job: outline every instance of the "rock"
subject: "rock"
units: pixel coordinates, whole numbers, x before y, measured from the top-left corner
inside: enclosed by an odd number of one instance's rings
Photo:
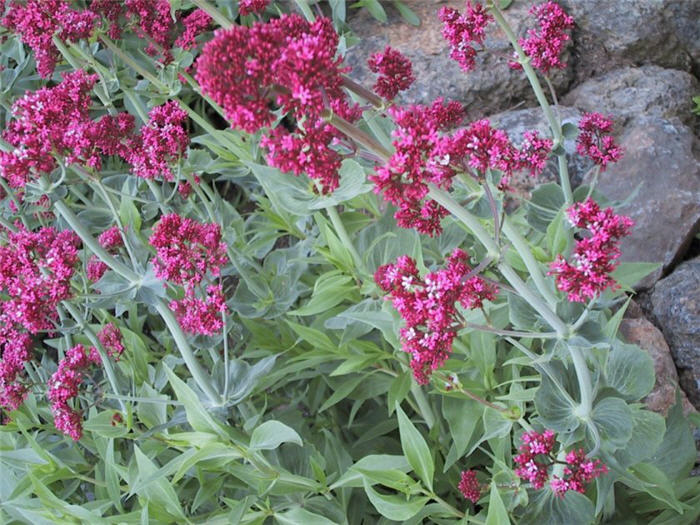
[[[516,145],[520,144],[526,131],[534,129],[544,136],[550,136],[549,126],[540,107],[503,112],[489,117],[492,125],[505,130]],[[530,191],[540,184],[547,182],[559,182],[559,177],[556,157],[552,156],[549,161],[542,175],[533,178],[527,173],[519,174],[512,179],[512,184],[519,196],[528,197]],[[564,146],[567,153],[570,177],[574,185],[578,185],[581,181],[584,173],[590,169],[593,163],[577,154],[574,140],[565,140]],[[556,106],[552,109],[558,113],[562,121],[568,121],[577,122],[581,117],[581,112],[574,108],[562,106]]]
[[[620,334],[630,343],[635,344],[649,353],[654,362],[656,379],[652,392],[643,400],[650,410],[666,415],[668,409],[674,405],[679,381],[675,365],[669,347],[664,338],[663,334],[647,319],[641,318],[624,318],[620,326]],[[683,391],[680,392],[685,414],[694,410]]]
[[[688,71],[691,67],[691,60],[679,35],[688,40],[697,39],[697,24],[694,35],[689,23],[674,24],[673,5],[681,16],[692,10],[677,4],[682,3],[693,4],[695,0],[629,0],[621,1],[599,0],[560,0],[559,2],[574,19],[576,24],[574,35],[575,76],[577,82],[625,65],[656,64],[664,67]]]
[[[648,289],[669,269],[680,260],[700,225],[700,174],[698,158],[700,144],[690,129],[676,119],[667,120],[656,116],[641,116],[630,121],[620,140],[624,153],[624,157],[601,174],[597,189],[609,199],[622,201],[631,197],[639,185],[639,191],[629,203],[619,208],[618,212],[629,216],[636,222],[631,235],[623,239],[621,245],[623,261],[662,262],[662,267],[645,278],[637,287],[641,289]]]
[[[689,125],[694,120],[692,97],[700,91],[698,81],[691,75],[682,71],[662,68],[654,65],[648,65],[640,67],[628,67],[614,70],[586,81],[568,93],[562,100],[563,105],[573,106],[584,112],[597,112],[607,115],[612,115],[618,123],[624,125],[630,120],[640,115],[664,118],[678,117],[684,124]]]
[[[677,37],[692,61],[694,74],[700,77],[700,38],[697,37],[700,32],[700,2],[684,0],[674,0],[670,2],[669,11],[669,15],[675,29]]]
[[[449,56],[449,46],[441,34],[442,24],[436,15],[441,6],[450,6],[464,11],[465,0],[404,0],[404,4],[408,5],[422,20],[419,28],[405,22],[390,4],[384,3],[388,17],[388,24],[383,25],[373,18],[366,9],[357,11],[349,21],[349,25],[359,39],[358,44],[351,48],[346,56],[346,62],[354,68],[350,74],[355,80],[368,87],[374,84],[376,76],[367,69],[366,62],[372,53],[383,50],[387,45],[394,47],[411,59],[417,80],[410,89],[397,97],[400,103],[429,103],[437,97],[464,102],[473,120],[487,114],[508,109],[524,102],[535,103],[534,95],[523,72],[513,70],[507,65],[513,53],[504,35],[494,22],[489,26],[483,52],[478,53],[476,69],[465,74]],[[517,34],[523,35],[534,20],[526,14],[531,2],[516,0],[505,13],[507,19],[516,29]],[[552,71],[552,83],[560,90],[564,90],[570,83],[572,76],[571,69]]]
[[[691,401],[696,407],[700,407],[700,256],[680,264],[669,276],[657,282],[651,295],[653,313],[667,340],[679,372],[681,384]]]

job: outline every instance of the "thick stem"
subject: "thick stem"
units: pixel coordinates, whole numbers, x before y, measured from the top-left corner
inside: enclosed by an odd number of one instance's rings
[[[579,386],[580,394],[580,404],[575,414],[585,420],[589,420],[592,409],[593,396],[591,376],[585,358],[582,353],[580,348],[573,345],[568,345],[569,350],[574,366]]]
[[[343,133],[351,139],[380,157],[385,162],[389,160],[391,153],[382,145],[372,137],[361,130],[346,120],[339,116],[330,112],[326,112],[324,116],[327,122]]]
[[[349,90],[363,98],[380,110],[386,106],[384,100],[373,92],[369,90],[346,75],[342,75],[342,85]]]
[[[573,196],[566,163],[566,154],[563,150],[563,139],[561,126],[559,121],[554,114],[545,94],[536,72],[530,63],[530,59],[525,53],[520,45],[516,36],[497,5],[493,2],[489,8],[497,23],[503,31],[517,54],[519,64],[521,65],[526,76],[549,124],[554,138],[555,146],[562,146],[562,151],[558,155],[560,174],[560,180],[565,199],[567,205],[573,204]]]
[[[506,216],[503,222],[502,229],[525,264],[539,292],[546,300],[550,308],[554,309],[557,303],[557,299],[549,288],[540,269],[538,264],[528,246],[526,241],[517,228],[514,228],[509,218]]]

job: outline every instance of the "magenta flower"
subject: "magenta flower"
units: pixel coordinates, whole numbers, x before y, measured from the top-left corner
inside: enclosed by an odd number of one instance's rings
[[[523,444],[519,448],[520,454],[516,455],[513,459],[518,466],[514,471],[517,476],[530,482],[535,489],[541,489],[549,478],[548,468],[552,464],[549,460],[555,443],[554,434],[551,430],[546,430],[541,434],[535,431],[528,432],[522,435],[521,440]]]
[[[121,332],[119,330],[114,324],[108,323],[98,332],[97,337],[109,356],[118,360],[125,349]]]
[[[479,501],[481,494],[481,488],[476,476],[476,471],[470,470],[461,472],[458,488],[464,497],[471,502],[476,503]]]
[[[378,95],[392,101],[399,92],[408,89],[415,80],[415,78],[410,60],[397,50],[387,46],[383,52],[378,52],[371,55],[368,61],[368,65],[371,71],[380,74],[373,88]]]
[[[0,314],[0,349],[2,349],[2,358],[0,362],[0,405],[8,410],[15,410],[22,404],[27,393],[27,387],[19,380],[23,375],[25,366],[33,357],[33,340],[27,333],[14,328],[12,323],[8,323]]]
[[[123,240],[118,226],[113,226],[100,234],[98,238],[99,244],[112,254],[116,253],[119,247],[123,246]],[[99,259],[95,254],[89,260],[86,267],[87,278],[92,282],[96,282],[100,280],[108,268],[106,264]]]
[[[486,27],[493,19],[481,4],[474,4],[469,0],[466,6],[466,14],[462,14],[454,8],[442,7],[438,13],[439,18],[443,23],[442,35],[451,45],[450,57],[457,61],[463,71],[468,72],[475,68],[475,59],[477,52],[473,45],[483,45]]]
[[[95,23],[96,16],[90,11],[78,11],[71,9],[69,0],[28,0],[24,3],[14,2],[10,4],[8,14],[1,20],[0,24],[19,34],[23,43],[27,44],[34,52],[38,72],[43,79],[50,77],[60,57],[60,53],[53,43],[52,37],[55,33],[62,41],[73,42],[90,37]]]
[[[239,13],[244,16],[255,13],[259,13],[265,10],[270,0],[239,0]]]
[[[586,113],[580,120],[578,124],[580,132],[577,141],[577,152],[583,156],[591,157],[592,161],[600,166],[603,172],[609,163],[617,162],[622,156],[622,150],[615,142],[614,138],[608,134],[612,133],[613,125],[612,120],[598,113]]]
[[[207,286],[204,299],[197,297],[194,284],[187,284],[185,290],[185,295],[183,299],[171,302],[170,307],[175,313],[179,323],[185,331],[192,334],[213,335],[220,332],[223,328],[223,322],[222,315],[228,311],[222,289],[220,285]]]
[[[610,274],[614,271],[618,264],[617,260],[621,254],[618,245],[619,239],[629,234],[633,221],[626,216],[615,215],[612,208],[601,209],[596,202],[589,198],[585,202],[577,203],[567,210],[568,217],[575,227],[586,229],[590,236],[577,241],[574,250],[572,262],[568,262],[560,254],[551,265],[549,275],[555,275],[557,288],[567,294],[570,301],[583,302],[594,297],[608,288],[614,289],[618,286]]]
[[[548,1],[530,8],[529,12],[536,17],[539,26],[537,30],[533,29],[528,30],[527,37],[518,41],[520,45],[531,60],[534,67],[547,74],[551,68],[561,69],[565,68],[566,64],[561,62],[560,55],[570,37],[566,32],[574,27],[574,20],[564,12],[560,6],[552,1]],[[517,69],[521,67],[517,62],[512,62],[510,66]]]
[[[454,338],[461,323],[461,318],[456,308],[457,303],[467,309],[480,308],[485,300],[494,300],[497,293],[496,288],[477,275],[464,280],[471,270],[466,253],[458,248],[447,258],[447,268],[420,277],[414,260],[407,256],[400,256],[395,264],[389,264],[379,267],[374,276],[376,282],[382,290],[389,293],[393,305],[407,324],[400,332],[403,350],[412,355],[411,366],[418,384],[427,384],[432,371],[442,366],[449,356]]]
[[[565,457],[566,465],[564,469],[564,477],[553,476],[550,485],[555,494],[562,498],[569,489],[580,493],[584,493],[588,484],[600,476],[608,473],[608,467],[599,460],[588,460],[583,449],[569,451]]]
[[[196,37],[205,31],[208,30],[211,25],[212,19],[210,15],[201,9],[197,9],[188,15],[182,20],[184,28],[183,33],[179,36],[175,42],[175,45],[183,48],[184,49],[191,49],[196,47]]]

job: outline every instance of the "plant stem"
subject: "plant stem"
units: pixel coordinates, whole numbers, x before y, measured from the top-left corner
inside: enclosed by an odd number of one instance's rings
[[[342,85],[348,89],[366,100],[378,109],[381,109],[385,107],[385,101],[374,93],[352,79],[346,75],[342,75]]]
[[[362,146],[368,149],[372,152],[377,155],[385,162],[390,158],[391,154],[387,149],[372,137],[349,122],[336,114],[326,111],[324,117],[328,123]]]
[[[589,369],[584,356],[579,347],[569,344],[568,347],[573,362],[579,385],[580,393],[580,404],[576,413],[581,419],[588,420],[592,409],[593,396],[592,389],[592,382]]]
[[[62,301],[62,304],[69,313],[84,332],[93,346],[95,346],[100,356],[104,370],[114,394],[119,397],[119,391],[115,373],[112,362],[109,356],[103,346],[94,332],[87,323],[78,309],[68,301]],[[124,403],[121,399],[117,398],[122,411],[126,411],[126,407]]]
[[[349,236],[335,206],[329,206],[326,210],[336,232],[340,240],[350,253],[355,262],[358,272],[364,272],[364,264],[362,259]]]
[[[192,0],[193,3],[212,17],[222,28],[226,29],[230,28],[233,24],[215,7],[206,0]]]
[[[558,336],[556,332],[529,332],[506,330],[494,328],[490,326],[471,323],[467,322],[464,322],[460,325],[465,328],[469,328],[473,330],[488,332],[503,336],[520,337],[528,338],[549,339],[557,338]]]
[[[536,72],[530,63],[530,59],[525,53],[520,45],[516,36],[494,0],[489,7],[490,11],[497,23],[503,31],[517,54],[519,63],[522,67],[525,74],[542,109],[551,129],[553,135],[555,147],[560,146],[562,150],[558,155],[560,180],[566,204],[570,206],[573,202],[573,195],[568,174],[568,168],[566,158],[566,154],[563,150],[563,137],[560,123],[554,114],[545,94]]]
[[[511,242],[522,259],[540,294],[545,298],[550,308],[554,309],[557,303],[557,299],[547,285],[539,266],[528,246],[526,240],[518,230],[514,228],[509,218],[506,216],[503,221],[502,230]]]
[[[494,404],[464,388],[461,384],[455,384],[455,381],[439,372],[434,372],[433,376],[451,386],[453,390],[459,392],[477,402],[502,413],[508,412],[508,409]]]
[[[167,92],[168,90],[167,86],[163,83],[151,73],[147,71],[121,49],[105,35],[101,35],[99,38],[108,48],[126,64],[145,79],[152,83],[160,92]]]

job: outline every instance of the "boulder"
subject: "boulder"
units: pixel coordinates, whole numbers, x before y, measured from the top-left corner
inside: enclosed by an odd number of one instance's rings
[[[653,116],[664,118],[678,117],[685,125],[691,125],[694,119],[692,97],[700,92],[698,81],[689,73],[672,69],[665,69],[652,64],[639,67],[628,67],[617,69],[585,81],[567,94],[562,101],[563,105],[573,106],[584,112],[596,112],[613,116],[617,123],[624,125],[637,116]]]
[[[663,266],[640,282],[637,289],[648,289],[680,260],[700,226],[700,165],[698,157],[700,143],[691,130],[677,119],[666,119],[652,115],[634,118],[628,124],[620,139],[620,143],[624,150],[624,157],[601,174],[597,189],[604,195],[613,200],[623,201],[633,196],[634,192],[639,188],[631,201],[619,208],[618,212],[629,216],[636,222],[631,235],[623,239],[621,245],[623,261],[661,262]]]
[[[490,24],[483,50],[478,54],[476,69],[467,73],[463,72],[455,61],[449,57],[449,45],[441,34],[442,25],[436,13],[443,6],[451,6],[463,12],[465,0],[403,0],[421,20],[420,28],[413,26],[404,21],[390,3],[383,3],[388,16],[388,24],[383,24],[374,19],[366,9],[355,11],[348,24],[360,41],[347,52],[346,61],[353,69],[349,76],[369,88],[375,83],[375,75],[367,69],[366,61],[372,53],[383,50],[387,45],[394,47],[411,59],[417,80],[411,88],[396,98],[401,103],[429,103],[437,97],[459,101],[465,104],[473,120],[490,113],[506,110],[524,102],[534,105],[535,99],[524,73],[510,68],[508,64],[513,54],[508,41],[495,23]],[[519,35],[524,35],[529,26],[533,25],[533,19],[526,14],[531,2],[516,0],[504,13]],[[572,78],[571,69],[552,71],[552,82],[561,92],[567,88]]]
[[[696,407],[700,407],[700,256],[681,264],[668,276],[657,283],[651,295],[651,303],[654,315],[668,342],[677,367],[679,371],[680,381],[690,400]]]
[[[621,1],[599,0],[559,0],[559,2],[574,19],[576,24],[574,31],[574,58],[576,82],[581,81],[624,65],[655,64],[669,68],[691,70],[691,58],[686,50],[687,44],[681,41],[681,36],[687,40],[697,39],[697,24],[692,37],[691,22],[677,22],[676,16],[690,13],[692,9],[684,7],[678,3],[692,4],[697,2],[685,0],[629,0]]]

